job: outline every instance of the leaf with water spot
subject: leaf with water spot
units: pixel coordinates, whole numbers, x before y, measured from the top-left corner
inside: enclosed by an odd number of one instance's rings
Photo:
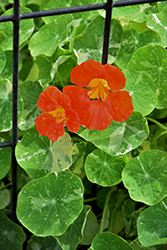
[[[167,244],[167,198],[166,198],[157,204],[143,211],[140,215],[137,222],[138,236],[139,241],[145,246],[147,247],[152,245],[156,245]],[[162,249],[166,249],[165,245]],[[160,248],[155,248],[158,249]]]
[[[30,182],[23,187],[18,196],[17,215],[20,222],[32,233],[37,236],[57,236],[62,235],[71,224],[76,220],[83,208],[83,195],[84,189],[81,180],[76,176],[68,172],[62,171],[57,174],[51,173],[45,176]]]
[[[113,186],[116,185],[121,182],[121,174],[127,160],[127,156],[112,156],[98,149],[97,149],[87,156],[85,164],[85,170],[88,180],[92,182],[105,187],[109,186]]]
[[[40,135],[36,130],[33,129],[26,132],[21,141],[17,144],[16,149],[16,157],[19,164],[27,173],[30,177],[35,179],[43,176],[51,172],[58,172],[67,169],[71,165],[72,161],[72,154],[73,146],[71,141],[71,137],[66,133],[61,137],[54,143],[47,138]]]
[[[81,127],[81,129],[76,133],[88,141],[90,141],[97,147],[103,151],[111,155],[122,155],[138,147],[142,142],[144,140],[148,137],[149,133],[149,130],[147,122],[145,118],[139,112],[135,111],[134,111],[130,117],[124,122],[123,123],[119,122],[112,121],[111,125],[106,129],[102,131],[93,130],[89,131],[89,130],[83,127]]]
[[[167,190],[166,186],[167,180],[167,170],[166,166],[167,158],[167,153],[162,151],[156,150],[149,150],[143,152],[137,157],[130,160],[126,165],[122,173],[122,179],[125,186],[129,191],[130,197],[136,201],[142,202],[149,205],[153,205],[157,203],[164,198],[167,194]]]

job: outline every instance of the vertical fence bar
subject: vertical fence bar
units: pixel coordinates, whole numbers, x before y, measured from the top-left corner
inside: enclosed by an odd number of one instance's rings
[[[113,0],[107,0],[106,11],[105,25],[104,29],[103,48],[102,60],[102,64],[106,64],[108,60],[108,55],[109,45],[110,35],[111,19],[112,12]]]
[[[15,156],[15,148],[17,144],[18,140],[18,89],[19,69],[19,32],[20,12],[20,0],[14,0],[14,4],[13,23],[13,94],[12,121],[12,188],[11,209],[11,219],[15,222],[17,221],[16,214],[17,194],[17,164]]]

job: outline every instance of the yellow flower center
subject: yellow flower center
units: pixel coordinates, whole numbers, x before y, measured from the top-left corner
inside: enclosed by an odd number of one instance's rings
[[[108,85],[107,81],[105,79],[95,78],[94,79],[90,81],[87,87],[90,88],[88,92],[89,97],[92,99],[97,99],[95,98],[103,100],[107,98],[109,91],[111,90],[109,86]]]
[[[61,123],[62,122],[66,123],[66,114],[64,108],[61,106],[59,106],[59,107],[52,111],[48,112],[50,114],[55,118],[57,123]]]

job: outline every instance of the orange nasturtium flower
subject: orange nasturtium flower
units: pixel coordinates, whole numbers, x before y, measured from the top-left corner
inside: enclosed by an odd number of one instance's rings
[[[76,85],[68,85],[63,88],[63,93],[67,94],[70,98],[72,107],[80,116],[81,124],[85,125],[89,130],[95,129],[100,130],[104,130],[111,124],[112,120],[119,122],[125,121],[131,114],[133,110],[132,100],[130,94],[126,91],[121,91],[125,86],[126,78],[122,71],[117,67],[113,66],[109,64],[104,65],[91,59],[73,68],[71,72],[71,82]]]
[[[67,126],[68,130],[72,132],[76,132],[79,130],[80,126],[80,120],[79,116],[76,112],[76,111],[71,108],[71,101],[69,97],[65,94],[60,91],[55,87],[51,86],[46,88],[40,95],[37,103],[38,107],[44,113],[42,113],[36,118],[35,123],[37,131],[42,135],[47,137],[54,142],[61,136],[63,136],[65,131],[63,126]]]

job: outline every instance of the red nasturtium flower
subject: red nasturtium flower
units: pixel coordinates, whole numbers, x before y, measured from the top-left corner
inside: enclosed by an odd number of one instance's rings
[[[80,126],[80,120],[79,116],[76,112],[76,111],[71,108],[71,102],[70,97],[58,90],[59,89],[53,86],[51,86],[46,88],[40,95],[37,103],[38,107],[44,113],[42,113],[36,118],[35,123],[37,131],[42,135],[47,136],[51,141],[55,142],[59,137],[64,135],[64,126],[67,126],[68,130],[72,132],[76,132],[79,130]]]
[[[122,71],[117,67],[113,66],[109,64],[104,65],[91,59],[73,68],[71,72],[71,82],[76,85],[71,85],[63,87],[63,93],[67,94],[70,98],[72,107],[80,116],[81,124],[85,125],[89,130],[95,129],[100,130],[104,130],[111,124],[112,120],[119,122],[125,121],[131,114],[133,110],[132,100],[130,94],[126,91],[121,91],[125,86],[126,79]]]

